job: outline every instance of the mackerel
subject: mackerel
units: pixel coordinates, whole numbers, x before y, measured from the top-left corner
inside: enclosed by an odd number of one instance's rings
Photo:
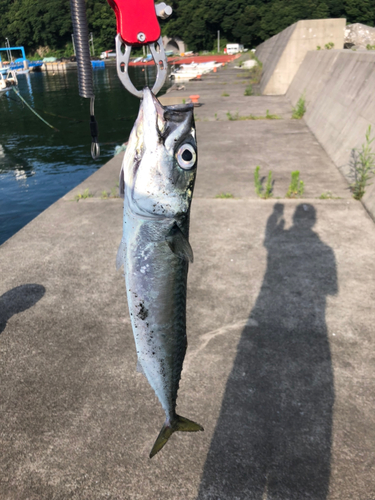
[[[189,262],[193,262],[193,253],[189,241],[189,228],[190,210],[197,168],[197,147],[192,104],[163,107],[149,89],[145,87],[138,117],[130,136],[120,175],[120,193],[124,195],[123,236],[117,256],[117,267],[124,265],[128,304],[138,359],[137,370],[143,372],[158,398],[166,415],[166,420],[150,453],[150,459],[164,446],[174,431],[203,431],[203,426],[176,414],[176,401],[187,344],[186,329],[186,293]]]

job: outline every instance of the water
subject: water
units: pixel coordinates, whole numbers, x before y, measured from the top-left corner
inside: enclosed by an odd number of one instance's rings
[[[139,100],[124,89],[117,76],[115,67],[108,68],[94,70],[95,95],[95,115],[98,123],[101,154],[98,160],[92,160],[90,153],[91,137],[89,127],[89,100],[78,96],[77,71],[69,71],[65,73],[33,73],[19,76],[19,91],[23,98],[48,122],[59,130],[59,133],[49,128],[21,103],[13,92],[9,92],[9,98],[4,97],[0,98],[0,245],[54,202],[85,179],[113,157],[115,146],[120,145],[127,140],[138,112]],[[141,68],[131,68],[131,79],[139,89],[145,85],[145,71],[151,83],[155,80],[155,67],[149,66],[143,73]],[[168,83],[161,93],[167,89]]]

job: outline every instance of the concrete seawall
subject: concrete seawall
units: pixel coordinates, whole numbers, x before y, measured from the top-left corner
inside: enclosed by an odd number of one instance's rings
[[[263,73],[261,81],[261,93],[264,95],[282,95],[286,93],[292,81],[304,59],[307,52],[312,50],[316,50],[317,46],[324,47],[325,44],[333,43],[335,48],[339,49],[343,48],[346,19],[341,19],[331,19],[309,20],[299,21],[266,41],[257,47],[256,51],[256,55],[263,64]]]
[[[288,90],[287,95],[294,106],[303,93],[305,94],[307,110],[304,118],[308,126],[336,165],[350,182],[349,167],[352,149],[361,147],[365,140],[365,134],[369,124],[375,129],[375,98],[374,94],[375,82],[375,53],[369,51],[363,52],[347,50],[331,50],[327,51],[311,51],[307,53],[305,58]],[[367,191],[363,200],[367,209],[375,218],[375,189],[372,185]]]

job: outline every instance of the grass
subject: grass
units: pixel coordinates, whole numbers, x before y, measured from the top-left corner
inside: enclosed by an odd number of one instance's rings
[[[244,93],[245,96],[252,96],[253,94],[253,89],[251,84],[247,86]]]
[[[109,194],[106,190],[102,191],[101,195],[101,199],[118,198],[119,198],[118,189],[118,185],[119,183],[117,182],[115,187],[112,188]]]
[[[300,173],[299,171],[293,171],[291,174],[291,182],[287,191],[286,196],[288,198],[298,198],[302,196],[304,192],[304,182],[298,178]]]
[[[226,92],[224,92],[220,95],[223,97],[227,97],[230,95]]]
[[[265,179],[260,177],[260,166],[257,166],[254,172],[254,179],[255,191],[258,197],[265,199],[270,199],[273,195],[273,188],[274,182],[272,179],[272,171],[269,171],[267,178],[265,189],[263,187],[263,183]]]
[[[82,194],[80,193],[77,194],[74,199],[78,202],[79,200],[84,199],[90,198],[94,196],[91,194],[90,193],[88,187],[87,190],[86,188]]]
[[[216,199],[233,199],[234,197],[234,195],[230,193],[220,193],[215,196]]]
[[[268,109],[267,111],[266,109],[266,115],[264,116],[257,116],[253,115],[241,116],[239,115],[238,111],[234,114],[230,113],[229,111],[226,113],[228,120],[233,121],[254,120],[259,120],[270,119],[274,120],[277,119],[281,119],[281,117],[275,114],[270,114]]]
[[[265,118],[268,119],[274,120],[279,119],[280,119],[282,118],[278,115],[274,114],[270,114],[268,109],[266,110],[266,114]]]
[[[306,105],[305,98],[305,94],[302,94],[302,95],[299,99],[296,105],[293,109],[292,119],[302,119],[306,111]]]
[[[331,191],[328,191],[321,194],[318,199],[324,200],[331,199],[341,199],[340,197],[336,197]]]
[[[334,43],[332,42],[330,42],[326,44],[325,43],[324,47],[326,50],[330,50],[334,48]],[[322,47],[318,45],[316,48],[318,50],[322,50]]]
[[[361,149],[353,149],[351,154],[350,169],[350,175],[353,181],[350,187],[353,195],[353,198],[360,201],[365,193],[366,186],[371,185],[370,180],[373,176],[375,172],[375,154],[372,150],[372,144],[375,138],[371,138],[371,125],[368,126],[365,137],[365,142],[362,144]]]

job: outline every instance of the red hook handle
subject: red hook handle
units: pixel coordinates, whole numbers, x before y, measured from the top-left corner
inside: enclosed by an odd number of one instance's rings
[[[117,21],[117,31],[120,35],[123,41],[128,45],[136,46],[148,44],[156,42],[159,38],[161,34],[160,28],[155,9],[154,0],[108,0],[109,4],[115,12]]]

